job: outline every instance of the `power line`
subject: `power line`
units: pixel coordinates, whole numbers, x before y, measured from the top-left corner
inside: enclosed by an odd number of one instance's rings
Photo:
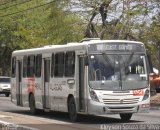
[[[0,10],[4,10],[12,7],[26,3],[31,1],[32,0],[28,0],[23,2],[15,4],[14,4],[10,6],[3,8],[0,9]]]
[[[47,5],[51,3],[56,2],[54,0],[50,2],[48,2],[48,3],[36,6],[34,6],[34,7],[23,10],[12,13],[7,14],[5,15],[1,15],[0,17],[5,17],[16,14],[20,13],[34,9]]]

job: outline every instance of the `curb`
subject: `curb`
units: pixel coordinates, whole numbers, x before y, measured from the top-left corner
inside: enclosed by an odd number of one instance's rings
[[[151,107],[155,107],[160,108],[160,104],[151,103],[150,105]]]
[[[0,130],[40,130],[35,128],[34,128],[21,125],[19,125],[11,123],[5,122],[0,120]]]
[[[152,109],[156,109],[160,110],[160,104],[153,104],[149,107]]]

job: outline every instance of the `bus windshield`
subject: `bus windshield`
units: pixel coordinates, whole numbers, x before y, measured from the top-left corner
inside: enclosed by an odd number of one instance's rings
[[[116,90],[131,90],[143,88],[147,87],[148,79],[146,65],[145,59],[145,55],[139,54],[133,54],[135,53],[127,54],[107,54],[103,53],[101,54],[90,54],[89,57],[89,84],[91,88],[97,89]]]

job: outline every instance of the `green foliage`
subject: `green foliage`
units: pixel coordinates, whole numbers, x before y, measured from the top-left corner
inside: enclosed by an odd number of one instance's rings
[[[94,25],[94,30],[93,34],[100,37],[104,39],[124,39],[141,41],[145,43],[149,51],[155,53],[152,53],[156,62],[154,66],[158,66],[158,53],[157,46],[160,45],[160,26],[159,7],[160,1],[153,1],[149,0],[145,1],[125,0],[75,0],[77,1],[71,0],[22,0],[0,0],[0,59],[0,74],[9,74],[10,68],[10,62],[11,54],[14,50],[31,48],[35,47],[39,47],[50,44],[65,44],[69,42],[80,41],[85,35],[89,23]],[[100,5],[105,5],[101,12],[100,11]],[[103,20],[101,19],[103,14]]]
[[[160,58],[159,51],[160,47],[159,49],[160,45],[160,30],[159,32],[160,28],[160,17],[158,14],[158,16],[154,18],[152,23],[146,32],[145,36],[146,36],[144,40],[147,44],[148,42],[147,46],[150,51],[152,55],[152,60],[154,61],[153,64],[156,68],[160,70],[160,63],[159,65],[160,61],[159,62]]]
[[[17,0],[13,1],[11,0],[3,1],[5,0],[0,0],[0,59],[1,57],[0,64],[0,74],[3,75],[8,75],[10,70],[10,65],[11,53],[15,50],[20,49],[24,49],[36,47],[39,47],[50,44],[64,44],[71,41],[79,40],[82,36],[81,29],[78,25],[77,23],[79,23],[80,19],[75,16],[74,15],[65,13],[64,8],[67,4],[70,1],[68,0],[64,2],[52,1],[47,2],[46,0]]]
[[[50,5],[51,11],[51,12],[48,19],[49,19],[47,23],[49,25],[47,29],[46,30],[48,42],[51,44],[65,44],[72,41],[76,41],[81,39],[83,35],[82,31],[81,33],[81,28],[78,26],[80,22],[80,19],[77,17],[62,10],[59,6],[54,3]]]

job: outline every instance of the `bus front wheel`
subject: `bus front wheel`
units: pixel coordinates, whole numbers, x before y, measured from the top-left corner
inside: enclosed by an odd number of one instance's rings
[[[121,120],[127,122],[125,121],[129,121],[131,119],[132,115],[132,113],[122,113],[121,115],[120,113]]]
[[[8,97],[9,97],[10,93],[5,93],[5,96]]]
[[[76,121],[77,119],[77,115],[76,104],[74,98],[73,97],[69,99],[68,104],[68,110],[69,116],[71,120],[72,121]]]

